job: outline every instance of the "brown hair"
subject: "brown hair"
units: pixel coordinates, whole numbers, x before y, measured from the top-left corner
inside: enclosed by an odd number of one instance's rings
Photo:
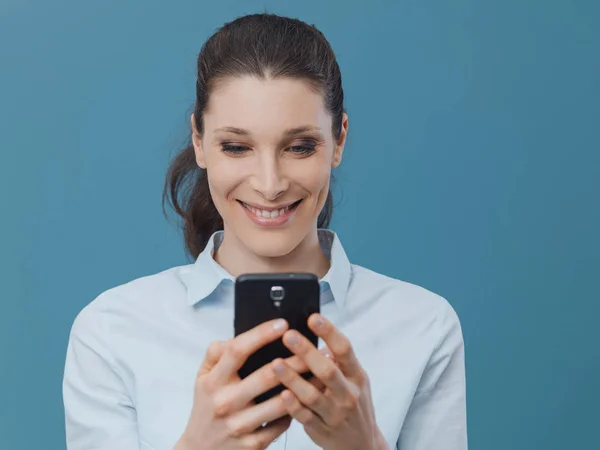
[[[224,25],[205,42],[197,58],[196,102],[194,107],[195,123],[198,133],[203,134],[203,116],[211,91],[217,82],[225,78],[246,75],[252,75],[261,79],[283,77],[304,79],[323,95],[325,106],[332,117],[332,134],[337,141],[340,137],[342,120],[344,111],[341,75],[334,53],[328,41],[318,29],[299,20],[271,14],[255,14],[243,16]],[[168,170],[163,191],[163,212],[166,201],[181,218],[186,250],[194,259],[204,249],[211,235],[216,231],[223,229],[223,221],[211,198],[206,171],[197,166],[191,134],[185,146],[174,158]],[[330,191],[318,219],[317,227],[327,228],[331,222],[333,197]]]

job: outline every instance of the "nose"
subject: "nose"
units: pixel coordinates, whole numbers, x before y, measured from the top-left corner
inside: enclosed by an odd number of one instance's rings
[[[278,157],[270,152],[263,152],[258,159],[258,163],[253,177],[251,177],[251,185],[253,189],[267,201],[274,201],[284,193],[289,188],[289,182],[286,177],[282,174],[281,165]]]

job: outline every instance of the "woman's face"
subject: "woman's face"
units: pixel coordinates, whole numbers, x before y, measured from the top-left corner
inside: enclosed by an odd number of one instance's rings
[[[233,235],[238,242],[257,255],[264,257],[276,257],[286,255],[296,248],[310,233],[315,231],[318,217],[327,197],[332,169],[340,164],[347,131],[347,118],[344,114],[340,140],[336,142],[332,134],[332,118],[325,108],[322,95],[314,91],[306,81],[287,78],[260,80],[254,76],[228,78],[219,83],[211,94],[204,116],[204,134],[200,137],[196,132],[192,114],[193,138],[197,164],[206,169],[212,198],[216,207],[223,219],[226,236]]]

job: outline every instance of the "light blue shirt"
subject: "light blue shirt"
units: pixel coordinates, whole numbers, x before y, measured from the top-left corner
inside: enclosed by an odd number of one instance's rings
[[[102,293],[79,313],[72,326],[66,357],[63,386],[68,450],[171,450],[183,432],[191,412],[195,378],[208,346],[213,341],[233,338],[234,278],[215,262],[212,256],[222,239],[222,232],[216,232],[194,264],[178,266],[150,276],[140,278]],[[327,230],[319,230],[320,243],[332,266],[321,280],[321,311],[351,342],[359,361],[369,376],[377,423],[391,448],[406,450],[463,450],[467,449],[464,347],[460,323],[453,309],[445,299],[420,287],[382,275],[350,263],[336,234]],[[292,421],[290,428],[269,446],[270,450],[308,450],[317,448],[297,421]],[[325,345],[320,339],[319,348]]]

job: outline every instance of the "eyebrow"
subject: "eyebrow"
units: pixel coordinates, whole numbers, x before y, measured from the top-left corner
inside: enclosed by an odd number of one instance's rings
[[[312,131],[321,131],[320,127],[307,125],[285,130],[284,135],[288,137],[293,136],[307,132]],[[215,132],[226,132],[236,134],[242,136],[248,136],[251,134],[248,130],[240,128],[227,126],[216,129]]]

